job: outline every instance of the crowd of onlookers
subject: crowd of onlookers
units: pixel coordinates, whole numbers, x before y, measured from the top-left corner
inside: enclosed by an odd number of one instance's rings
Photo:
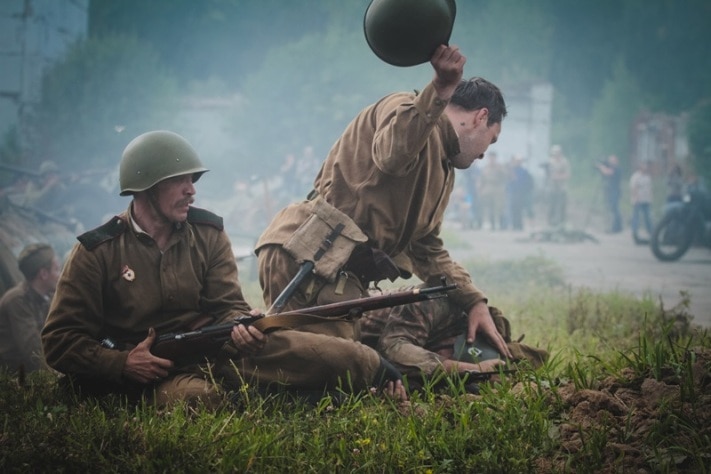
[[[655,183],[660,182],[652,176],[650,163],[646,161],[641,161],[636,164],[630,176],[628,183],[631,208],[631,216],[629,222],[630,231],[635,243],[646,245],[654,231]],[[598,163],[597,167],[603,179],[603,187],[608,223],[605,231],[609,233],[619,233],[625,230],[620,205],[624,183],[622,177],[619,159],[616,155],[609,155],[606,161]],[[664,213],[668,205],[682,201],[684,194],[694,188],[705,191],[703,181],[695,173],[684,173],[681,165],[673,163],[666,174],[661,176],[665,188],[664,204],[659,210],[658,220]]]
[[[526,159],[520,155],[514,155],[507,161],[502,161],[494,150],[489,152],[481,162],[477,162],[467,173],[460,175],[452,200],[448,216],[449,221],[464,229],[501,230],[521,231],[546,226],[550,228],[571,225],[569,213],[570,209],[569,183],[571,176],[571,166],[559,145],[552,145],[549,158],[542,166],[544,172],[541,179],[536,179],[526,166]],[[658,177],[652,176],[650,162],[642,161],[635,165],[628,178],[624,178],[620,161],[617,155],[612,154],[594,165],[602,180],[602,199],[584,203],[582,211],[589,218],[591,207],[603,206],[605,223],[598,229],[609,234],[618,234],[628,227],[634,241],[645,245],[653,232],[655,211],[661,217],[668,203],[681,201],[686,191],[692,188],[706,189],[702,181],[696,174],[684,172],[682,166],[676,163],[671,165],[668,172]],[[655,210],[655,188],[663,184],[666,188],[663,206]],[[622,199],[626,192],[630,197],[630,214],[625,218],[621,209]],[[575,210],[580,213],[581,205]]]
[[[450,222],[456,222],[466,229],[503,230],[521,231],[530,226],[535,216],[534,205],[540,193],[533,175],[526,166],[526,160],[523,156],[515,154],[507,161],[500,160],[497,152],[491,151],[485,157],[460,176],[453,194],[448,215]],[[547,190],[558,193],[559,197],[553,197],[546,211],[548,222],[552,225],[564,224],[565,218],[565,192],[569,171],[566,159],[560,154],[555,157],[555,165],[562,159],[564,164],[558,168],[550,162],[545,165],[547,174],[546,179]]]

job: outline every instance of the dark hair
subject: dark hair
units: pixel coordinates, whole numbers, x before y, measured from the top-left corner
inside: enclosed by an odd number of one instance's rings
[[[506,105],[501,90],[494,84],[480,77],[474,77],[468,80],[461,80],[449,102],[469,111],[487,108],[489,112],[487,125],[490,126],[496,123],[500,123],[507,114]]]
[[[42,243],[32,243],[23,248],[18,257],[18,265],[20,270],[28,281],[33,280],[42,268],[50,269],[55,255],[53,248],[50,245]]]

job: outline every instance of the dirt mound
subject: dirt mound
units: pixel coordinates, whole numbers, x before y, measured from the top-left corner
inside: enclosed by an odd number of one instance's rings
[[[666,367],[660,369],[658,373],[640,377],[631,369],[627,369],[620,378],[608,377],[593,389],[576,389],[572,382],[558,388],[557,393],[563,408],[557,430],[561,454],[560,458],[539,461],[540,472],[564,471],[571,455],[578,465],[600,464],[603,468],[595,472],[646,472],[669,469],[683,473],[691,456],[706,456],[705,463],[711,463],[711,453],[693,452],[698,440],[711,438],[711,349],[688,350],[686,360],[679,362],[691,367],[690,376],[680,376],[681,371]],[[665,452],[668,447],[688,447],[689,452],[681,452],[677,449]],[[665,466],[655,465],[660,458],[668,460]],[[702,426],[701,432],[688,429],[693,426]],[[592,453],[599,453],[600,459],[589,459]],[[591,443],[595,443],[598,449],[590,449]]]

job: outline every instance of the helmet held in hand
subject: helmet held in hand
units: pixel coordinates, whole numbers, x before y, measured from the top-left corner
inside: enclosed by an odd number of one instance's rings
[[[389,64],[397,66],[413,66],[427,62],[440,44],[448,44],[451,35],[456,13],[455,0],[372,0],[365,13],[364,22],[365,36],[369,46],[378,57]]]

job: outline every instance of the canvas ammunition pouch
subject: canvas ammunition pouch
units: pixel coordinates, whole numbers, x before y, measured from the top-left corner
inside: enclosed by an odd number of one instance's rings
[[[299,264],[311,260],[314,264],[314,273],[330,282],[334,282],[338,273],[349,259],[354,248],[360,243],[367,242],[368,238],[360,229],[351,218],[328,203],[320,196],[316,196],[311,202],[311,214],[306,221],[302,223],[283,247]]]
[[[299,264],[311,260],[314,264],[314,273],[330,283],[334,283],[341,270],[353,273],[364,283],[381,280],[387,278],[394,280],[400,274],[396,266],[386,254],[367,245],[368,238],[351,218],[325,201],[321,196],[315,194],[311,202],[311,213],[307,220],[300,225],[283,247]]]

